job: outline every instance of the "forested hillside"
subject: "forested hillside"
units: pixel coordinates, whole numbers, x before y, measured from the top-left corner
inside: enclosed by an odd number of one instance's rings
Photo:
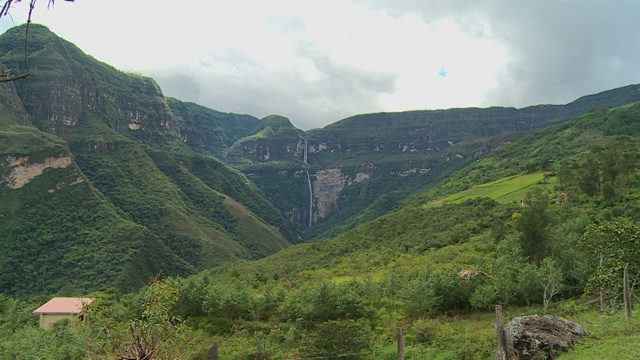
[[[263,356],[267,358],[328,356],[345,353],[361,359],[395,358],[395,326],[407,328],[411,358],[491,358],[496,345],[489,315],[480,315],[499,303],[510,309],[510,316],[528,311],[560,314],[580,321],[608,341],[587,340],[596,355],[602,347],[630,335],[637,323],[602,331],[607,315],[592,314],[599,306],[599,289],[606,288],[612,293],[604,299],[602,312],[615,313],[621,304],[622,267],[629,262],[633,276],[640,272],[637,254],[640,238],[638,199],[640,192],[639,154],[640,102],[617,108],[601,108],[567,122],[534,133],[457,172],[451,179],[418,196],[399,209],[333,239],[297,245],[257,262],[242,262],[175,282],[183,294],[177,306],[192,326],[215,335],[231,348],[227,354],[238,357]],[[252,345],[251,334],[261,339],[250,351],[233,344],[244,341]],[[629,358],[626,350],[608,348],[609,354]],[[583,358],[589,358],[589,351],[581,351]]]
[[[491,309],[501,303],[510,317],[531,312],[559,314],[582,323],[598,337],[583,340],[590,351],[579,346],[575,356],[588,359],[602,351],[624,358],[632,352],[612,345],[623,339],[633,342],[637,321],[627,322],[623,328],[610,322],[620,318],[597,314],[599,289],[607,288],[610,293],[602,302],[603,312],[615,314],[620,306],[622,267],[629,262],[633,276],[640,272],[638,253],[640,237],[638,202],[640,187],[639,157],[640,102],[616,108],[599,108],[587,114],[531,134],[496,151],[456,172],[450,179],[416,196],[396,210],[334,238],[290,247],[261,260],[236,262],[186,277],[154,280],[135,296],[106,291],[93,293],[98,299],[92,311],[93,321],[111,332],[95,331],[88,337],[85,332],[69,332],[63,327],[56,330],[83,351],[68,348],[65,353],[85,356],[87,342],[96,356],[124,352],[132,339],[126,330],[126,324],[134,324],[135,329],[154,329],[144,334],[162,340],[157,351],[170,357],[177,351],[193,358],[203,357],[214,338],[220,344],[221,357],[233,359],[271,359],[340,356],[356,359],[396,359],[395,328],[406,329],[406,353],[409,358],[465,358],[482,359],[492,357],[496,346]],[[4,298],[3,328],[14,328],[0,344],[0,353],[28,352],[23,342],[26,337],[54,343],[47,333],[30,331],[30,324],[11,316],[27,309],[30,300]],[[148,310],[160,317],[147,318]],[[159,305],[138,312],[152,303]],[[45,346],[46,351],[64,351]]]
[[[460,191],[475,183],[509,175],[506,170],[495,171],[495,160],[476,161],[535,130],[565,121],[572,115],[592,110],[593,115],[607,110],[606,106],[625,104],[639,96],[636,85],[584,97],[564,106],[546,105],[523,108],[458,109],[361,115],[342,120],[324,128],[304,132],[294,127],[288,118],[273,115],[260,120],[251,116],[223,113],[194,104],[166,98],[152,78],[124,73],[94,59],[41,26],[33,26],[30,39],[32,77],[27,81],[5,84],[2,99],[2,133],[3,211],[0,223],[8,234],[2,240],[16,250],[4,254],[3,262],[16,263],[16,271],[5,273],[5,293],[55,292],[62,286],[86,290],[112,285],[122,290],[139,288],[146,277],[159,272],[173,275],[186,274],[239,259],[256,259],[285,248],[290,243],[336,236],[400,207],[415,194],[422,194],[473,162],[472,181],[456,175],[434,192]],[[112,270],[95,274],[81,269],[76,276],[49,270],[85,257],[51,250],[72,248],[71,254],[82,254],[103,241],[126,245],[119,252],[107,251],[105,246],[93,251],[92,261],[106,264]],[[22,42],[22,27],[4,33],[0,47],[3,62],[18,72],[24,65],[22,52],[16,50]],[[544,144],[514,156],[527,157],[531,151],[535,156],[517,161],[519,171],[535,171],[568,152],[552,153],[555,148]],[[152,261],[137,277],[126,270],[138,250],[151,244],[162,261]],[[120,228],[113,220],[141,227],[140,243],[109,233]],[[33,202],[46,207],[58,201],[55,217],[41,210],[29,214]],[[32,261],[20,261],[29,248],[40,265],[30,268]],[[600,140],[576,138],[583,150]],[[16,272],[25,272],[41,279],[36,285]],[[96,221],[83,221],[85,207]],[[68,189],[83,189],[80,193],[67,193]],[[92,197],[101,205],[91,204]]]
[[[40,26],[32,26],[29,40],[32,75],[27,81],[3,84],[0,129],[0,242],[6,250],[0,257],[3,270],[0,276],[0,291],[7,294],[54,293],[62,289],[84,291],[114,287],[122,291],[138,290],[152,275],[184,275],[237,259],[255,259],[288,247],[288,239],[297,240],[296,227],[285,220],[248,179],[213,156],[194,152],[184,143],[192,124],[175,116],[153,79],[121,72],[82,53],[79,49]],[[3,35],[0,47],[3,64],[17,71],[24,65],[21,50],[24,28],[15,28]]]
[[[640,100],[637,84],[580,98],[566,105],[539,105],[521,109],[507,108],[427,110],[359,115],[344,119],[320,129],[313,129],[303,133],[295,128],[288,119],[272,116],[259,121],[252,134],[240,138],[226,151],[226,160],[241,170],[262,189],[271,202],[292,221],[302,226],[304,240],[331,237],[397,208],[413,193],[426,190],[456,171],[504,145],[515,141],[533,131],[557,124],[601,106],[617,106]]]

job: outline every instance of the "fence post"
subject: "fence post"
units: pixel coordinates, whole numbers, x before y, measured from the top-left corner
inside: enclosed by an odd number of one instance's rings
[[[404,349],[404,332],[403,328],[399,327],[397,329],[397,336],[398,356],[398,360],[405,360]]]
[[[213,346],[210,349],[207,356],[207,360],[218,360],[218,342],[215,342]]]
[[[628,262],[625,266],[624,270],[623,281],[623,293],[625,310],[626,320],[630,319],[632,315],[631,310],[631,300],[629,282],[629,264]]]
[[[496,331],[498,339],[498,344],[495,357],[495,360],[508,360],[508,356],[506,346],[505,331],[504,333],[502,314],[502,309],[501,305],[495,305],[496,319]]]

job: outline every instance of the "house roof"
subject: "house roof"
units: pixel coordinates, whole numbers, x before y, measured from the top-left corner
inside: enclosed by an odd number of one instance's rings
[[[31,312],[36,315],[45,314],[78,314],[82,313],[83,306],[87,306],[92,303],[96,299],[90,298],[81,298],[59,297],[55,297],[37,309]]]

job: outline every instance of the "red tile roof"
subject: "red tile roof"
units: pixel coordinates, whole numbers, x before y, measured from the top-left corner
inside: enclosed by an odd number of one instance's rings
[[[33,314],[37,315],[42,314],[81,314],[83,306],[87,306],[95,300],[92,298],[79,298],[59,297],[55,297],[34,311],[33,310]]]

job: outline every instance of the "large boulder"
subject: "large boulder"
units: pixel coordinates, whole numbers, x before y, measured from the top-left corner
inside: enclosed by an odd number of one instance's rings
[[[544,316],[532,315],[534,316],[515,317],[504,327],[508,359],[513,360],[517,359],[524,360],[541,360],[552,359],[560,353],[566,351],[575,344],[576,341],[587,333],[581,326],[577,324],[557,316]]]

